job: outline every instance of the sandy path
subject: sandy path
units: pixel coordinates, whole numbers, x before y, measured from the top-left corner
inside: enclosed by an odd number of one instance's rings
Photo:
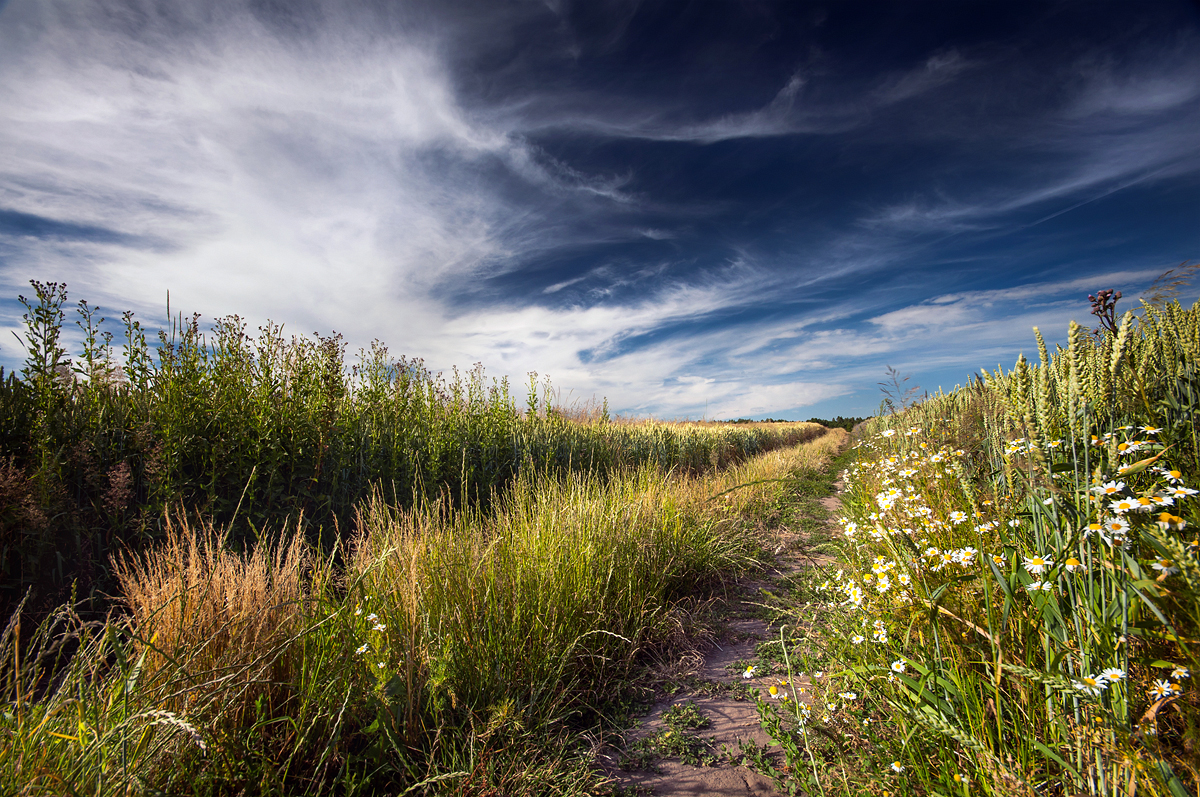
[[[761,578],[743,581],[729,599],[731,616],[721,637],[704,653],[703,660],[676,670],[709,688],[684,690],[656,704],[642,720],[642,726],[626,733],[626,748],[667,728],[662,715],[673,705],[685,705],[690,701],[712,723],[709,727],[692,732],[699,738],[711,741],[718,755],[723,749],[736,756],[743,739],[765,748],[777,767],[782,765],[782,755],[761,727],[754,702],[739,694],[743,681],[739,663],[754,659],[757,645],[776,636],[761,615],[762,589],[773,589],[777,581],[823,559],[808,555],[804,542],[785,529],[780,531],[780,542],[785,549],[773,570]],[[715,766],[691,766],[675,758],[658,759],[655,770],[621,770],[619,753],[613,753],[600,759],[605,770],[624,788],[659,797],[682,797],[686,795],[781,795],[771,778],[730,762],[728,755],[719,755]],[[821,504],[833,514],[841,510],[837,495],[821,499]],[[754,685],[765,689],[767,679],[758,679]]]

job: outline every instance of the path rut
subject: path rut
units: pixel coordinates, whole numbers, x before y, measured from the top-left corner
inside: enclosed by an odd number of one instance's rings
[[[737,756],[743,739],[764,749],[777,768],[783,764],[781,751],[761,728],[754,701],[745,696],[739,663],[755,659],[757,646],[776,635],[761,615],[762,590],[772,590],[779,580],[815,564],[825,564],[827,559],[807,553],[804,539],[786,529],[780,531],[776,566],[763,577],[743,581],[729,598],[731,616],[721,637],[707,647],[702,660],[682,661],[673,672],[703,687],[684,690],[656,703],[641,720],[641,725],[625,734],[626,750],[668,728],[663,717],[670,707],[691,702],[712,725],[690,733],[711,743],[719,754],[724,750]],[[782,795],[770,777],[732,763],[727,755],[719,755],[716,766],[691,766],[676,758],[658,759],[654,769],[621,769],[623,753],[613,750],[601,755],[599,764],[625,789],[658,797],[684,797],[688,795],[738,796],[745,795]],[[835,494],[821,499],[821,504],[834,515],[840,510],[840,502]],[[762,689],[766,683],[754,683]]]

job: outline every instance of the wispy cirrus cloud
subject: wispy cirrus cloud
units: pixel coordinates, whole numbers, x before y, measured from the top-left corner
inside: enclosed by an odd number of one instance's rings
[[[1187,207],[1200,171],[1196,31],[1184,27],[1167,43],[1148,34],[1128,45],[1108,28],[1036,36],[1039,14],[1022,8],[1004,36],[973,30],[931,38],[900,10],[883,20],[837,8],[818,21],[783,3],[677,9],[659,3],[514,4],[447,0],[389,5],[306,1],[274,8],[238,0],[153,6],[126,0],[89,3],[13,1],[0,14],[0,283],[12,296],[32,277],[66,279],[74,296],[159,319],[168,289],[173,309],[283,321],[294,331],[337,330],[356,348],[377,337],[440,368],[479,361],[514,378],[535,369],[575,395],[607,394],[616,408],[673,415],[777,415],[810,406],[873,409],[863,397],[888,363],[911,365],[923,383],[1014,356],[1030,341],[1028,326],[1065,327],[1087,290],[1109,284],[1133,288],[1190,254],[1195,227],[1159,208],[1133,220],[1123,197],[1158,198],[1170,187]],[[0,325],[16,326],[17,307],[0,303]]]

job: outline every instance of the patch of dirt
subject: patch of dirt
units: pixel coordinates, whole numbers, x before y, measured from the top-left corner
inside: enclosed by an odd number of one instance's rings
[[[706,649],[702,659],[696,656],[669,669],[689,687],[656,703],[638,727],[625,733],[625,751],[609,750],[598,758],[603,769],[628,793],[651,794],[660,797],[683,797],[687,795],[782,795],[770,777],[733,762],[742,759],[742,745],[753,745],[775,767],[783,766],[782,752],[762,729],[754,702],[747,690],[747,684],[764,690],[771,678],[742,679],[742,663],[756,659],[756,646],[776,636],[762,616],[763,590],[775,590],[779,581],[807,567],[830,562],[829,557],[813,554],[795,533],[781,528],[775,569],[762,578],[743,581],[729,598],[729,615],[721,636]],[[663,716],[673,707],[684,707],[691,703],[710,723],[707,727],[683,732],[689,737],[700,740],[711,754],[710,765],[691,765],[675,757],[648,756],[654,762],[643,770],[630,765],[630,751],[645,750],[666,732],[678,733]],[[821,499],[822,505],[834,515],[841,509],[836,495]]]

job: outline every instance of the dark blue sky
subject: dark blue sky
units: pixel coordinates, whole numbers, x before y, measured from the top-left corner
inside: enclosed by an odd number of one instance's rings
[[[893,365],[924,388],[947,387],[1034,348],[1031,326],[1060,342],[1072,317],[1091,326],[1086,293],[1114,286],[1133,298],[1164,270],[1200,256],[1200,10],[1195,2],[1074,3],[520,2],[65,2],[14,0],[0,9],[0,302],[0,324],[15,329],[29,278],[58,279],[113,317],[130,308],[152,322],[163,317],[168,289],[174,309],[282,322],[293,332],[341,331],[355,348],[376,337],[439,368],[482,361],[493,374],[547,373],[568,399],[606,395],[619,410],[679,417],[872,414],[886,366]],[[20,362],[16,342],[0,347],[0,365]]]

